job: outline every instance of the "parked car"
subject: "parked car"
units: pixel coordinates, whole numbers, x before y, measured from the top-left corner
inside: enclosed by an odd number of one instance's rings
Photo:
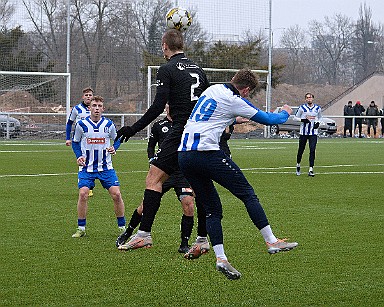
[[[19,136],[20,132],[20,128],[21,126],[20,121],[15,118],[8,116],[4,115],[0,115],[0,137],[5,137],[7,134],[7,126],[8,124],[9,137],[15,137]]]
[[[288,119],[284,124],[276,125],[271,125],[270,127],[271,135],[275,135],[279,133],[281,131],[285,131],[291,133],[299,133],[300,129],[300,126],[301,122],[299,121],[294,120],[294,117],[299,107],[295,106],[297,107],[290,107],[292,108],[292,112]],[[337,130],[337,126],[335,121],[334,120],[329,118],[323,117],[321,122],[320,120],[319,133],[323,132],[330,135],[334,134]],[[281,109],[281,107],[277,107],[274,111],[274,113],[278,113]]]

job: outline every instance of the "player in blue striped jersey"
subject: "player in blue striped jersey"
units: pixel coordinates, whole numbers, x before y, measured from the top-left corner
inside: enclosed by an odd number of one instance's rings
[[[71,146],[71,135],[72,127],[73,123],[77,123],[80,120],[84,119],[91,114],[90,113],[89,107],[91,102],[92,97],[94,96],[94,92],[92,88],[88,87],[83,89],[82,101],[80,103],[73,107],[70,114],[66,124],[66,146]]]
[[[271,254],[292,249],[298,245],[296,242],[290,243],[277,239],[273,233],[265,213],[252,187],[248,182],[240,169],[219,147],[220,138],[225,127],[234,122],[237,116],[243,117],[259,123],[271,125],[284,123],[288,118],[292,108],[285,105],[280,113],[263,112],[254,106],[245,98],[256,88],[258,83],[257,78],[250,70],[244,69],[237,72],[230,83],[213,85],[202,93],[185,126],[180,145],[178,149],[178,158],[180,167],[195,193],[196,200],[202,203],[206,212],[207,231],[217,259],[216,264],[216,269],[224,274],[228,279],[238,279],[242,275],[230,265],[224,252],[222,227],[221,223],[222,215],[222,205],[217,191],[213,182],[220,184],[243,202],[252,221],[260,231],[267,245],[268,251]]]
[[[94,91],[91,87],[87,87],[82,90],[83,95],[82,96],[82,101],[78,104],[73,107],[67,121],[66,128],[66,146],[71,146],[71,134],[73,123],[77,123],[80,120],[84,119],[91,114],[89,108],[91,100],[94,95]],[[89,196],[92,197],[93,195],[93,190],[92,188],[89,192]]]
[[[78,217],[78,229],[71,237],[81,237],[85,235],[86,218],[88,206],[88,196],[89,190],[93,188],[95,184],[95,180],[98,179],[104,188],[107,189],[113,200],[117,222],[120,232],[125,231],[125,218],[124,213],[125,209],[120,190],[120,184],[117,176],[112,164],[112,158],[121,143],[117,140],[111,147],[111,140],[115,139],[117,135],[116,128],[112,121],[102,116],[104,110],[103,99],[101,96],[94,96],[91,101],[90,108],[90,116],[77,122],[72,143],[72,147],[77,159],[77,164],[79,165],[78,180],[79,195],[77,207]]]
[[[319,105],[313,103],[314,95],[311,93],[306,93],[305,96],[306,103],[302,104],[297,111],[294,119],[300,121],[301,121],[300,130],[299,143],[297,155],[296,175],[300,176],[301,172],[301,167],[300,165],[307,141],[309,142],[309,147],[310,151],[309,158],[309,169],[308,176],[313,177],[315,176],[313,169],[314,165],[316,148],[318,136],[318,132],[319,124],[322,118],[321,109]]]

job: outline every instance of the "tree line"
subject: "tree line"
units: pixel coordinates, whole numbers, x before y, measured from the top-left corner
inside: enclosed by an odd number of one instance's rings
[[[78,97],[82,87],[90,86],[109,99],[134,94],[133,100],[146,100],[146,66],[164,64],[160,45],[161,37],[166,28],[164,20],[167,11],[174,6],[172,1],[156,0],[151,1],[143,0],[120,1],[116,0],[70,0],[70,70],[72,77],[72,97]],[[372,22],[371,9],[364,4],[360,8],[360,17],[356,22],[340,14],[325,18],[323,22],[312,20],[309,31],[305,31],[297,26],[291,26],[284,31],[280,44],[282,48],[274,49],[272,82],[274,86],[282,82],[293,84],[301,84],[306,83],[351,85],[374,71],[383,69],[383,27]],[[0,4],[0,50],[2,55],[0,61],[0,70],[66,72],[67,16],[67,0],[21,0],[27,12],[30,28],[25,31],[21,25],[11,28],[7,26],[17,11],[10,0],[3,0]],[[236,41],[212,41],[208,39],[207,31],[203,29],[192,10],[193,23],[185,33],[186,53],[203,67],[222,68],[235,68],[250,67],[254,69],[266,69],[268,62],[268,43],[261,31],[243,33],[241,39]],[[221,73],[214,77],[221,81],[228,80],[231,76]]]

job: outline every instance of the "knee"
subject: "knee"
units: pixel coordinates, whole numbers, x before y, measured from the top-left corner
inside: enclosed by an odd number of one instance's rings
[[[88,189],[80,189],[79,192],[79,199],[83,201],[86,201],[88,199],[89,191]]]
[[[194,214],[194,206],[193,197],[191,196],[184,196],[181,200],[182,207],[184,215],[189,216],[193,216]]]

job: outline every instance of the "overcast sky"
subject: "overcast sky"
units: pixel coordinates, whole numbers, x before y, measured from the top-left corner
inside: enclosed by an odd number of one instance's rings
[[[174,5],[194,10],[198,20],[205,30],[216,35],[216,39],[241,39],[247,30],[256,31],[263,31],[267,37],[269,22],[268,18],[269,14],[269,0],[174,0]],[[272,0],[272,27],[274,34],[274,46],[278,46],[280,38],[283,32],[283,28],[287,28],[296,24],[305,30],[308,30],[308,24],[310,20],[324,21],[325,16],[332,16],[338,13],[345,15],[356,21],[359,16],[359,6],[365,2],[372,12],[372,19],[376,24],[380,23],[384,26],[384,0]],[[32,26],[26,22],[26,12],[20,0],[10,0],[17,5],[17,11],[15,15],[14,25],[18,24],[22,24],[26,30]]]
[[[175,5],[187,8],[193,8],[197,13],[198,20],[209,33],[219,34],[230,37],[237,34],[240,39],[245,30],[252,26],[252,31],[258,29],[264,29],[267,36],[268,34],[264,27],[269,27],[269,0],[222,0],[218,1],[202,0],[174,0]],[[308,31],[308,24],[310,20],[324,21],[325,16],[331,17],[339,13],[347,16],[356,21],[359,16],[359,8],[361,4],[364,4],[364,0],[272,0],[272,28],[274,31],[274,45],[278,45],[280,37],[283,31],[279,28],[287,28],[296,24]],[[371,8],[373,22],[384,24],[384,0],[365,0],[366,5]]]
[[[359,8],[361,4],[364,4],[364,0],[272,0],[272,28],[285,28],[297,24],[302,28],[307,29],[307,26],[310,20],[324,21],[324,16],[332,16],[338,13],[348,16],[355,20],[359,17]],[[379,22],[384,26],[384,0],[365,0],[366,5],[372,10],[372,19],[377,25]],[[278,39],[281,34],[281,30],[275,30],[274,37]]]

